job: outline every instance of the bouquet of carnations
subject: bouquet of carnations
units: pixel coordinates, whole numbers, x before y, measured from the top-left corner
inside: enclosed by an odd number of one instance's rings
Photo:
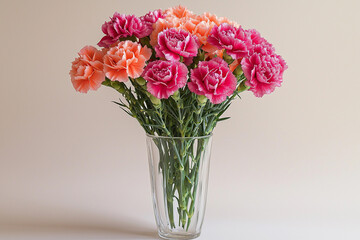
[[[165,199],[170,227],[175,228],[176,222],[172,213],[176,212],[179,220],[177,224],[183,228],[188,228],[194,213],[194,206],[198,182],[200,156],[206,147],[207,141],[199,142],[194,154],[192,150],[194,142],[192,138],[210,135],[218,122],[229,118],[222,116],[233,100],[243,91],[252,91],[257,98],[272,92],[281,85],[286,64],[282,57],[276,54],[273,46],[254,29],[246,30],[236,23],[209,13],[198,15],[181,6],[164,10],[155,10],[141,17],[116,13],[102,25],[102,31],[105,35],[98,43],[100,50],[92,46],[86,46],[80,50],[79,55],[72,64],[70,73],[72,84],[77,91],[85,93],[91,90],[96,90],[102,85],[110,87],[119,92],[122,96],[116,104],[132,117],[137,120],[149,136],[162,136],[170,139],[183,138],[180,145],[173,140],[166,144],[159,140],[154,141],[160,152],[159,170],[164,173],[164,190],[167,195]],[[173,202],[177,202],[177,212],[173,208]]]

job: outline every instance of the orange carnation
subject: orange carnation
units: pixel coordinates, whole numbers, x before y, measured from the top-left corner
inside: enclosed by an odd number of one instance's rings
[[[90,46],[86,46],[79,51],[79,57],[75,59],[72,63],[72,68],[70,71],[71,80],[74,87],[76,91],[83,93],[87,93],[90,89],[92,90],[96,90],[100,87],[102,82],[106,79],[103,70],[103,53],[94,47]]]
[[[135,78],[140,77],[143,71],[145,66],[145,62],[150,59],[152,53],[150,49],[146,46],[142,47],[140,44],[130,41],[122,41],[113,47],[109,49],[107,53],[104,57],[104,70],[106,77],[113,81],[117,81],[124,82],[128,81],[128,77]]]
[[[180,5],[175,7],[165,10],[166,17],[167,16],[172,16],[178,18],[185,18],[194,17],[194,13],[187,9],[187,8]]]

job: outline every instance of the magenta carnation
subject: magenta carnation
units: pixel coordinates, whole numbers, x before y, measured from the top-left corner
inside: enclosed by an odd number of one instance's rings
[[[147,27],[140,19],[134,15],[130,15],[120,14],[116,12],[110,20],[111,21],[105,22],[102,26],[102,30],[105,35],[99,42],[98,45],[101,47],[108,47],[114,43],[120,38],[126,37],[133,36],[133,35],[139,38],[145,37],[147,32],[146,31]]]
[[[265,94],[268,94],[274,91],[275,87],[280,87],[282,82],[283,77],[283,73],[287,68],[286,62],[282,58],[281,56],[274,53],[273,49],[269,49],[266,44],[258,44],[253,47],[253,50],[250,56],[242,59],[241,64],[246,80],[245,84],[251,88],[249,90],[253,92],[256,97],[261,97]]]
[[[191,70],[191,82],[188,83],[188,87],[190,91],[195,93],[199,95],[204,95],[214,104],[218,104],[226,100],[226,97],[232,94],[236,88],[237,83],[237,79],[230,70],[227,63],[222,59],[217,57],[209,61],[203,61],[199,63],[197,68]]]
[[[258,31],[254,29],[249,29],[251,30],[246,30],[246,33],[251,40],[253,46],[261,44],[267,51],[271,52],[275,52],[275,50],[273,46],[267,40],[262,37]]]
[[[143,72],[142,76],[147,82],[147,89],[151,94],[157,98],[161,99],[165,98],[166,99],[179,89],[185,86],[188,78],[188,70],[186,65],[180,62],[168,61],[158,60],[149,63]]]
[[[153,29],[153,25],[159,18],[163,18],[166,16],[161,12],[163,11],[159,9],[150,12],[140,18],[143,23],[146,27],[144,31],[145,31],[144,35],[147,36],[148,36],[152,33]]]
[[[249,49],[251,49],[251,41],[248,37],[245,31],[240,27],[237,28],[227,23],[224,23],[218,26],[215,25],[212,29],[207,41],[212,45],[220,49],[225,49],[227,54],[231,56],[231,57],[235,59],[239,59],[248,55]]]
[[[177,29],[171,28],[163,31],[158,34],[158,45],[154,46],[158,57],[173,61],[179,61],[181,56],[184,58],[184,63],[188,65],[192,62],[192,58],[198,54],[199,43],[197,37],[182,29]]]

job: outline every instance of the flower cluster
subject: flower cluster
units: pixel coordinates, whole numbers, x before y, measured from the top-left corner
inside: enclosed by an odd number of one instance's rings
[[[87,46],[79,52],[79,57],[74,61],[70,72],[72,83],[77,91],[85,93],[91,90],[97,90],[104,81],[110,81],[110,86],[120,86],[119,83],[130,81],[134,84],[140,84],[144,92],[150,97],[160,99],[167,99],[177,93],[179,89],[190,92],[200,99],[205,98],[215,105],[222,103],[227,99],[246,90],[252,91],[257,98],[274,91],[275,87],[281,86],[284,71],[288,68],[281,56],[276,54],[273,46],[254,29],[246,30],[236,23],[209,13],[198,15],[184,7],[179,6],[169,9],[152,11],[141,17],[116,13],[106,22],[102,26],[102,31],[105,35],[98,43],[102,50]]]

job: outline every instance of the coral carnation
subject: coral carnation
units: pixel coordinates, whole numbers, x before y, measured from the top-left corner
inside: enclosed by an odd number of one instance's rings
[[[193,12],[187,9],[187,8],[180,5],[175,7],[167,9],[165,12],[167,16],[170,16],[178,18],[187,18],[195,16]]]
[[[232,94],[236,88],[237,80],[236,78],[230,70],[227,63],[223,59],[219,58],[215,58],[209,61],[203,61],[199,63],[198,68],[191,70],[191,82],[188,83],[188,87],[190,91],[195,93],[199,95],[204,95],[214,104],[218,104],[226,100],[226,97]]]
[[[184,87],[186,84],[188,76],[188,71],[187,67],[183,63],[170,61],[165,61],[159,60],[149,63],[146,67],[142,76],[147,82],[147,89],[151,94],[160,99],[167,98],[180,88]]]
[[[145,46],[143,48],[140,44],[130,41],[123,41],[118,44],[110,49],[104,57],[104,70],[106,77],[113,81],[117,80],[123,82],[128,81],[128,77],[135,78],[139,77],[142,73],[145,65],[145,62],[150,59],[152,53],[150,49]]]
[[[75,59],[72,63],[72,68],[70,71],[71,80],[75,90],[79,92],[86,93],[90,90],[96,90],[100,87],[102,82],[105,80],[105,76],[103,72],[103,53],[94,47],[90,46],[86,46],[79,51],[79,57]]]

